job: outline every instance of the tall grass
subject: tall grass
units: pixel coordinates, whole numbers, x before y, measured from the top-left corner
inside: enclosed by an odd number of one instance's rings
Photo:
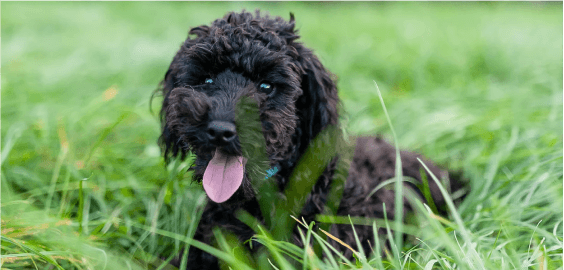
[[[2,267],[9,269],[174,269],[167,263],[177,255],[185,259],[187,246],[205,249],[236,269],[250,268],[295,269],[385,269],[562,269],[562,210],[562,3],[232,3],[190,3],[66,2],[55,3],[5,2],[1,4],[2,55],[1,144],[1,249]],[[342,115],[346,134],[383,134],[402,148],[415,150],[468,179],[469,193],[452,195],[452,199],[466,194],[465,200],[447,216],[438,216],[419,202],[412,202],[417,212],[402,223],[349,217],[320,216],[318,221],[363,224],[387,231],[403,231],[407,236],[403,243],[384,233],[372,241],[374,253],[351,246],[357,258],[350,262],[326,243],[329,236],[297,217],[280,214],[289,226],[296,224],[302,229],[302,241],[318,248],[304,249],[277,238],[268,226],[256,226],[256,240],[265,246],[258,259],[245,252],[229,234],[217,231],[218,243],[214,247],[191,239],[207,199],[200,186],[190,182],[187,169],[193,157],[165,165],[156,142],[159,128],[158,117],[150,112],[150,97],[190,27],[205,24],[231,10],[260,8],[287,18],[294,12],[302,39],[337,77],[346,115]],[[393,137],[372,81],[377,81],[395,133]],[[394,243],[396,251],[387,250],[385,242]],[[158,100],[151,106],[158,112]]]

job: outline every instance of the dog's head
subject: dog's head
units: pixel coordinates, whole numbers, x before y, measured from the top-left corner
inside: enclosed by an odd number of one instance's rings
[[[190,151],[197,156],[193,167],[195,180],[202,180],[207,194],[214,202],[224,202],[233,196],[238,189],[245,198],[254,195],[245,171],[247,158],[243,157],[240,136],[242,123],[237,123],[236,112],[240,99],[249,98],[257,104],[268,160],[271,166],[281,166],[280,170],[291,170],[312,139],[326,126],[336,124],[338,120],[338,100],[336,86],[329,73],[311,51],[295,40],[299,38],[296,32],[293,14],[288,22],[279,17],[262,16],[257,10],[255,15],[244,11],[240,13],[229,13],[224,18],[215,20],[212,24],[192,28],[187,39],[176,54],[162,82],[163,106],[161,111],[162,133],[160,140],[166,158],[178,156],[183,157]]]

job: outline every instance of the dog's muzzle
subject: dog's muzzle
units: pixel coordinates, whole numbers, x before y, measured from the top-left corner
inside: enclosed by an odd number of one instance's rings
[[[221,151],[221,147],[233,142],[237,136],[236,127],[232,122],[214,120],[209,123],[206,132],[206,134],[211,143],[215,145],[216,149],[213,157],[208,164],[203,175],[203,183],[204,189],[211,200],[217,203],[221,203],[229,199],[237,190],[241,186],[244,175],[244,171],[246,160],[241,156],[227,154]]]

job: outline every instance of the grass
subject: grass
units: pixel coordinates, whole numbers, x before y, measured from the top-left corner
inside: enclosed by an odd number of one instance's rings
[[[4,2],[2,6],[1,195],[2,269],[174,269],[165,262],[189,244],[212,252],[236,268],[309,269],[375,268],[400,269],[563,269],[562,168],[562,3],[298,3],[62,2],[58,3]],[[149,99],[190,27],[208,23],[227,11],[260,8],[289,19],[289,11],[294,12],[303,41],[317,53],[326,67],[338,76],[340,93],[347,114],[343,118],[347,134],[382,134],[403,148],[415,149],[447,168],[463,172],[471,190],[462,204],[447,217],[437,217],[425,205],[417,204],[418,214],[400,225],[409,236],[390,257],[370,256],[357,250],[357,261],[347,261],[325,244],[325,234],[302,223],[304,242],[316,244],[319,251],[329,255],[321,259],[316,252],[273,239],[269,228],[256,227],[258,240],[267,248],[256,258],[244,253],[228,234],[218,232],[218,244],[214,247],[190,240],[206,201],[201,187],[189,182],[186,170],[190,160],[165,166],[156,142],[159,126],[155,113],[151,113]],[[391,133],[373,81],[378,83],[396,136]],[[364,222],[377,228],[395,229],[394,222],[350,219],[354,222]],[[391,235],[380,235],[372,244],[379,251],[385,240],[397,243]],[[338,222],[349,223],[349,218],[337,217]],[[158,112],[158,101],[151,107]]]

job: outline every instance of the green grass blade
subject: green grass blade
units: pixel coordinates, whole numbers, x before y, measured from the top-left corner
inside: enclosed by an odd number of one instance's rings
[[[374,83],[385,115],[393,137],[394,145],[396,153],[395,172],[395,200],[394,208],[395,214],[395,227],[399,230],[395,232],[395,246],[400,249],[404,248],[403,247],[403,232],[402,228],[403,222],[403,200],[402,165],[399,147],[397,140],[397,137],[390,118],[384,102],[383,97],[375,80]]]

